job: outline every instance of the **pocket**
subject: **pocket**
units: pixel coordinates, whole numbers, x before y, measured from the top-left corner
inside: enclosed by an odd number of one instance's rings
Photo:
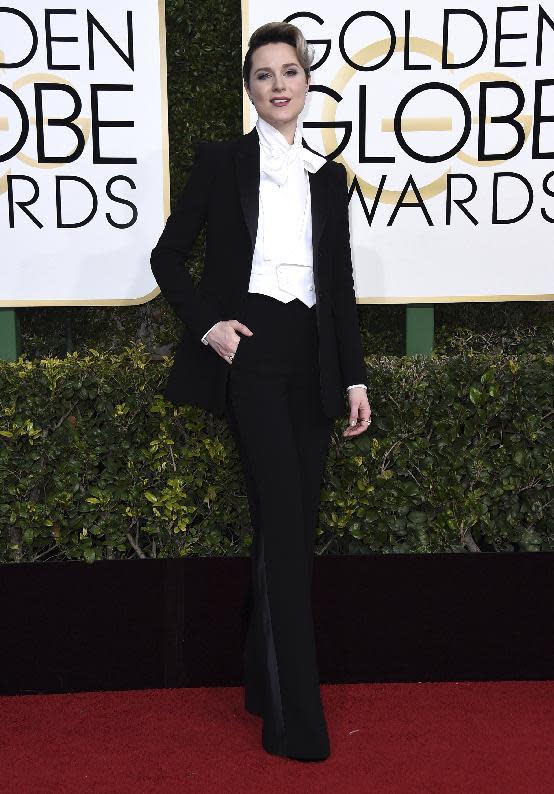
[[[241,334],[239,338],[238,346],[237,346],[233,359],[230,366],[234,365],[238,358],[240,354],[239,351],[240,351],[244,341],[245,337]]]

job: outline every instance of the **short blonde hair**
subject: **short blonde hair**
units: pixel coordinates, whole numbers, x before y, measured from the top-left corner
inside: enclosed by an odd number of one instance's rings
[[[248,49],[245,56],[242,70],[244,83],[249,87],[250,83],[250,74],[252,63],[252,55],[255,50],[266,44],[280,42],[289,44],[296,50],[297,58],[305,73],[307,79],[309,78],[310,68],[314,59],[314,50],[307,42],[301,30],[293,24],[284,22],[270,22],[263,25],[253,32],[248,43]]]

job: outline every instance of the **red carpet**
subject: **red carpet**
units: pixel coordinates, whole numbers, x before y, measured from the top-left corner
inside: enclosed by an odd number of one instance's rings
[[[131,793],[152,792],[291,794],[332,794],[373,792],[377,794],[540,794],[554,791],[554,682],[463,682],[400,684],[322,685],[322,695],[330,733],[332,757],[321,763],[304,763],[269,755],[261,747],[261,720],[244,711],[242,687],[107,692],[0,697],[0,791],[12,794],[55,794],[89,792]]]

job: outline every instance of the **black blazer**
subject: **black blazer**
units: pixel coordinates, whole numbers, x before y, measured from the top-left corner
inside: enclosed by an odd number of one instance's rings
[[[151,255],[152,270],[162,293],[184,324],[182,339],[177,347],[164,395],[173,403],[198,405],[218,416],[223,416],[227,380],[232,363],[222,358],[212,347],[201,342],[201,338],[211,326],[220,320],[234,319],[243,320],[258,222],[260,161],[258,135],[255,126],[249,133],[229,141],[199,143],[187,183]],[[367,383],[355,297],[350,248],[346,170],[343,165],[328,161],[314,174],[309,174],[311,195],[314,280],[318,329],[322,408],[329,417],[343,416],[348,404],[345,389],[350,384]],[[205,263],[198,286],[194,285],[185,261],[203,224],[207,223]]]

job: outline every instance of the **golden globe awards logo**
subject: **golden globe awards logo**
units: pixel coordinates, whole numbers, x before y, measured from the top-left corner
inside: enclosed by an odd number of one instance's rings
[[[0,232],[3,242],[3,258],[11,263],[0,280],[0,305],[15,305],[143,302],[159,292],[149,266],[149,254],[161,230],[169,209],[164,0],[141,0],[141,4],[128,4],[120,0],[95,0],[73,7],[53,8],[36,0],[18,0],[17,4],[0,5]]]
[[[431,61],[442,71],[453,75],[464,69],[464,77],[456,84],[438,79],[420,82],[401,96],[392,117],[378,119],[383,133],[391,133],[396,148],[414,163],[442,164],[456,159],[479,168],[497,166],[517,157],[525,146],[530,147],[532,160],[554,160],[554,136],[549,136],[550,148],[545,148],[540,139],[547,137],[546,125],[554,121],[554,77],[534,78],[531,98],[514,75],[514,70],[530,69],[528,60],[515,60],[504,57],[502,47],[505,42],[534,36],[534,66],[544,71],[545,53],[554,51],[554,20],[539,4],[532,32],[506,32],[506,21],[510,13],[528,11],[528,6],[496,9],[494,30],[490,31],[484,18],[473,9],[444,9],[442,15],[442,37],[440,41],[410,35],[413,11],[405,9],[401,36],[386,14],[364,9],[349,16],[337,31],[336,44],[342,63],[328,85],[317,84],[317,72],[330,56],[334,42],[329,39],[307,39],[310,44],[323,46],[324,51],[312,68],[312,90],[324,94],[323,123],[308,121],[303,126],[321,129],[326,156],[344,164],[349,174],[350,194],[356,193],[370,226],[379,203],[394,205],[386,224],[393,225],[401,208],[418,207],[430,226],[433,222],[425,200],[445,193],[445,224],[451,223],[454,204],[474,223],[480,222],[471,212],[470,204],[478,189],[477,180],[469,173],[452,173],[451,166],[427,183],[420,185],[410,173],[401,187],[389,188],[389,175],[384,171],[376,185],[361,175],[363,164],[395,164],[397,154],[375,154],[367,148],[366,136],[370,115],[376,111],[376,103],[371,101],[371,86],[377,73],[386,69],[392,58],[402,59],[402,71],[421,73],[432,69]],[[535,188],[525,174],[509,170],[497,170],[493,178],[490,223],[509,224],[519,222],[532,210]],[[413,116],[409,108],[427,94],[435,102],[453,106],[463,121],[454,140],[443,148],[439,142],[431,149],[418,148],[415,132],[437,133],[453,131],[452,116]],[[507,180],[517,181],[526,193],[526,202],[516,216],[501,217],[502,183]],[[349,34],[369,21],[375,23],[373,29],[381,28],[384,36],[352,52],[347,45]],[[502,147],[487,142],[486,125],[502,126],[511,137],[509,144]],[[337,113],[351,82],[354,86],[354,114],[350,118],[337,122]],[[465,58],[459,60],[449,45],[456,25],[463,26]],[[491,40],[494,48],[493,70],[510,68],[510,74],[489,70],[479,71],[479,62]],[[316,14],[296,12],[287,16],[287,20],[298,24],[307,19],[321,26],[326,21]],[[554,198],[554,171],[544,170],[541,187],[544,194]],[[343,154],[355,129],[358,144],[356,161],[350,163]],[[475,153],[465,150],[474,125],[477,129]],[[545,222],[554,223],[554,209],[551,216],[543,206],[539,215]],[[477,87],[476,106],[471,106],[466,92]],[[456,183],[465,186],[465,196],[456,196]],[[429,63],[412,61],[414,53],[422,54]],[[545,66],[554,75],[554,58],[549,57]],[[495,96],[502,97],[503,112],[491,110],[499,104]],[[525,104],[531,104],[533,113],[524,113]],[[467,75],[469,67],[478,71]]]
[[[368,5],[355,0],[320,0],[300,5],[293,0],[243,0],[243,53],[250,33],[269,19],[279,18],[297,25],[316,52],[311,68],[311,85],[302,119],[306,144],[314,151],[345,166],[348,180],[351,248],[357,302],[396,303],[486,300],[550,300],[554,295],[554,270],[544,252],[550,248],[554,215],[554,0],[513,6],[472,0],[457,4],[435,2],[411,4],[402,0],[377,0]],[[252,127],[253,110],[244,102],[245,132]]]
[[[0,84],[0,92],[8,106],[8,114],[0,118],[0,129],[7,133],[6,141],[0,149],[0,163],[15,159],[37,168],[57,168],[80,160],[90,135],[92,142],[92,165],[110,165],[137,164],[137,157],[103,151],[101,132],[106,127],[123,129],[135,126],[132,119],[105,119],[101,117],[100,104],[107,93],[118,94],[134,91],[132,82],[110,83],[90,83],[90,92],[87,98],[91,111],[91,118],[82,117],[83,100],[79,92],[71,82],[55,72],[81,70],[81,63],[56,61],[54,50],[56,44],[78,42],[78,36],[54,36],[55,25],[60,16],[76,16],[76,9],[45,9],[40,30],[34,20],[16,8],[2,7],[0,11],[0,30],[7,27],[6,17],[10,15],[28,30],[19,41],[29,40],[29,48],[15,56],[19,59],[7,63],[4,53],[0,53],[0,65],[4,72],[32,66],[42,35],[47,55],[47,73],[31,73],[19,78],[10,86]],[[81,176],[56,175],[54,187],[57,228],[78,228],[91,222],[98,209],[97,187]],[[86,10],[87,45],[85,50],[89,72],[93,73],[98,59],[99,37],[115,52],[131,75],[134,69],[134,40],[132,11],[126,11],[126,41],[122,47],[91,12]],[[9,228],[15,228],[17,208],[40,228],[44,225],[33,206],[39,201],[41,188],[36,178],[28,175],[17,175],[8,171],[0,179],[0,191],[8,193]],[[106,222],[117,228],[127,228],[136,222],[138,215],[136,204],[117,193],[122,184],[135,191],[136,185],[129,176],[116,173],[105,183],[105,194],[111,202],[129,207],[128,220],[119,220],[109,211],[105,212]],[[64,193],[69,183],[79,184],[90,196],[90,209],[85,217],[72,222],[64,220]],[[61,151],[59,146],[47,146],[47,128],[63,130],[73,145],[71,152]],[[48,116],[49,105],[65,105],[69,108],[63,117]],[[30,141],[31,125],[36,128],[36,152],[31,155],[24,153]],[[25,88],[32,93],[33,115],[20,95]]]

